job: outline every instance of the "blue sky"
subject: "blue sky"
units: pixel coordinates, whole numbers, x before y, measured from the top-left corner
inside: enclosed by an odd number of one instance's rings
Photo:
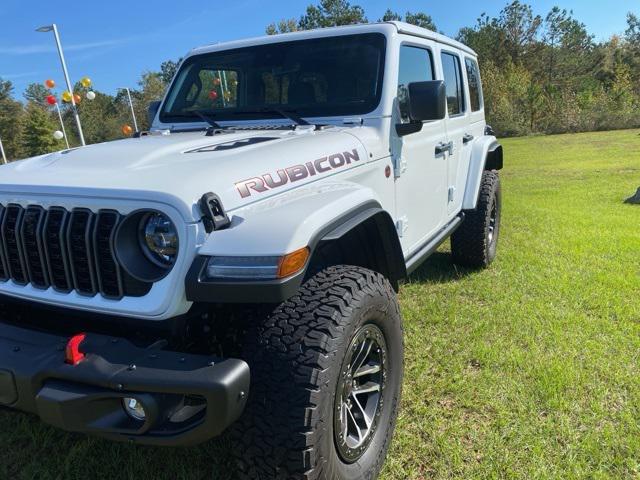
[[[27,84],[51,78],[62,86],[63,80],[51,33],[35,33],[36,27],[56,22],[59,27],[73,82],[86,75],[92,78],[96,89],[110,93],[120,86],[135,86],[142,71],[157,70],[162,60],[179,58],[192,47],[263,34],[266,25],[281,18],[299,17],[312,0],[270,0],[195,1],[191,0],[142,2],[115,0],[100,2],[60,2],[36,0],[3,0],[0,4],[0,77],[11,80],[16,88],[16,96],[20,97]],[[482,12],[495,16],[508,0],[458,0],[436,1],[402,0],[352,0],[351,4],[358,4],[364,7],[370,20],[379,19],[389,5],[397,12],[424,11],[432,15],[438,27],[452,37],[461,26],[472,25]],[[640,3],[636,0],[611,0],[605,3],[593,0],[529,0],[538,14],[544,14],[554,5],[569,9],[600,39],[625,30],[627,12],[632,11],[640,14]]]

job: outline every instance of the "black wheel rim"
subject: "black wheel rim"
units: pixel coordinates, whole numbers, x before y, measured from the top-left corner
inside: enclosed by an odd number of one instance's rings
[[[371,442],[377,429],[383,405],[387,365],[387,348],[382,332],[377,326],[370,324],[362,327],[356,332],[345,357],[340,374],[334,409],[334,434],[338,451],[343,460],[350,463],[357,461],[364,453]]]
[[[492,206],[489,221],[487,237],[489,246],[493,244],[497,237],[498,219],[498,210],[497,203],[495,200],[492,202]]]

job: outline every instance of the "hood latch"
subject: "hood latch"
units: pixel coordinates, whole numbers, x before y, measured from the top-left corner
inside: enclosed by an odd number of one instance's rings
[[[202,219],[207,233],[228,228],[231,222],[225,211],[220,199],[216,194],[209,192],[202,196],[199,202],[199,206],[203,215]]]

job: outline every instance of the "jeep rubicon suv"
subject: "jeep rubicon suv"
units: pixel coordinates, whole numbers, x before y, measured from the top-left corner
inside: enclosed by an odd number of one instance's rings
[[[142,444],[174,446],[201,443],[228,430],[241,478],[375,479],[389,447],[399,407],[403,372],[403,331],[397,293],[400,283],[449,237],[455,263],[484,268],[494,259],[500,224],[502,149],[486,124],[477,58],[471,49],[441,35],[407,24],[393,22],[286,34],[198,48],[186,55],[163,101],[150,106],[151,129],[132,138],[29,158],[0,168],[0,405],[34,414],[58,428]]]

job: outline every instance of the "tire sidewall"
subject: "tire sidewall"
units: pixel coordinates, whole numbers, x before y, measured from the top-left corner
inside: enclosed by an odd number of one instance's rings
[[[323,417],[330,426],[318,452],[326,461],[327,478],[345,480],[375,478],[381,467],[392,436],[400,399],[403,373],[403,341],[401,321],[397,301],[389,302],[387,296],[375,290],[375,295],[365,294],[356,304],[345,327],[342,343],[333,361],[332,372],[329,382],[331,389],[331,395],[326,395],[323,407]],[[340,456],[335,445],[334,420],[334,408],[343,362],[350,344],[357,332],[366,324],[373,324],[382,331],[387,347],[387,369],[381,414],[372,440],[362,457],[352,464],[345,463]]]
[[[486,253],[487,263],[493,262],[497,255],[497,248],[500,232],[502,203],[501,186],[499,177],[495,175],[495,180],[493,183],[493,189],[491,197],[491,200],[487,206],[485,231],[486,245],[487,250]],[[492,241],[489,243],[489,231],[492,211],[495,204],[496,210],[496,219]]]

